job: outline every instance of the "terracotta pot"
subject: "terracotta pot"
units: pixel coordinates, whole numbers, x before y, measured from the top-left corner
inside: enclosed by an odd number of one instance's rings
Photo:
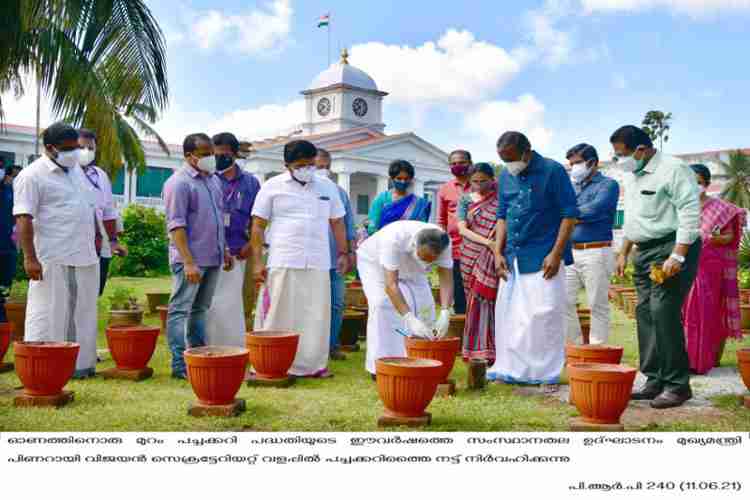
[[[463,337],[465,325],[465,314],[455,314],[450,317],[449,328],[447,335],[449,337],[456,337],[462,339]]]
[[[740,289],[739,291],[741,304],[750,304],[750,289]]]
[[[353,307],[367,307],[367,300],[362,287],[360,286],[352,286],[351,285],[345,289],[345,306],[348,310]]]
[[[243,348],[223,346],[205,346],[184,350],[184,357],[187,367],[188,377],[194,392],[202,405],[227,405],[233,403],[241,385],[244,381],[248,359],[248,350]]]
[[[8,350],[10,344],[12,333],[12,329],[10,323],[0,323],[0,364],[2,364],[4,357]]]
[[[602,344],[594,345],[590,344],[584,345],[567,344],[565,349],[566,351],[566,364],[577,363],[591,363],[620,364],[624,349],[622,346],[603,345]]]
[[[366,329],[366,321],[367,315],[363,312],[352,310],[346,310],[344,313],[339,339],[341,346],[351,346],[356,345],[360,336],[364,336],[363,333]]]
[[[108,327],[106,331],[106,336],[109,350],[116,364],[117,368],[124,370],[139,370],[145,368],[153,355],[160,329],[144,325],[137,326]]]
[[[171,294],[168,292],[152,292],[150,293],[146,293],[149,314],[156,314],[158,306],[165,306],[168,304]]]
[[[591,316],[591,309],[579,308],[577,311],[580,326],[582,334],[583,344],[589,344],[590,340]]]
[[[456,356],[460,349],[461,345],[461,339],[456,337],[448,337],[437,340],[429,340],[410,337],[406,339],[407,356],[411,358],[439,360],[443,365],[440,383],[444,383],[449,375],[454,365]]]
[[[285,379],[296,355],[300,334],[290,331],[268,331],[256,331],[248,332],[245,337],[246,346],[249,351],[249,360],[256,372],[256,378],[263,379]]]
[[[6,302],[4,306],[8,323],[10,323],[12,332],[12,341],[23,341],[25,334],[26,302]]]
[[[740,304],[741,320],[741,329],[746,330],[750,329],[750,304]]]
[[[750,348],[741,348],[737,350],[737,357],[738,367],[742,380],[746,387],[750,390]]]
[[[386,414],[398,417],[421,417],[434,396],[441,379],[444,369],[441,362],[434,360],[407,358],[381,358],[376,361],[376,380],[379,395],[386,409]]]
[[[16,373],[24,386],[23,393],[33,396],[51,396],[60,394],[63,388],[75,371],[76,361],[80,346],[76,343],[68,342],[27,342],[22,341],[14,343]]]
[[[110,310],[109,313],[108,326],[136,326],[142,324],[144,311],[140,308],[135,310]]]
[[[617,424],[629,401],[637,370],[628,366],[616,364],[582,363],[572,363],[567,368],[573,403],[581,414],[584,421],[599,424]]]
[[[168,313],[168,306],[157,306],[157,310],[159,313],[161,325],[161,329],[160,333],[163,335],[166,335],[167,329],[166,325]]]

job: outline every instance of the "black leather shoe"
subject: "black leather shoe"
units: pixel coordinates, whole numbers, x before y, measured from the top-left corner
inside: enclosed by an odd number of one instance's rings
[[[686,389],[665,390],[649,404],[653,409],[666,409],[680,406],[693,397],[691,388],[688,386]]]
[[[639,389],[631,394],[631,400],[653,400],[662,393],[662,388],[658,386],[651,384],[646,383]]]

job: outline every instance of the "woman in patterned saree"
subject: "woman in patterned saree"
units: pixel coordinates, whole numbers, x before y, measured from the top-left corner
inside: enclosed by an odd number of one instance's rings
[[[463,360],[467,361],[472,358],[485,358],[491,366],[495,360],[495,343],[494,338],[495,320],[494,316],[498,282],[494,261],[494,232],[498,204],[497,189],[493,167],[486,163],[477,163],[469,170],[469,175],[472,194],[461,197],[457,212],[460,233],[463,238],[461,253],[461,268],[467,303],[463,343]]]
[[[373,202],[368,215],[369,220],[368,233],[373,234],[387,225],[398,220],[415,220],[428,222],[432,204],[426,199],[410,192],[415,175],[414,167],[406,160],[394,160],[389,167],[389,176],[393,187],[377,196]]]
[[[746,214],[744,210],[730,203],[714,197],[707,196],[706,192],[711,176],[709,169],[704,164],[691,165],[701,190],[701,232],[702,246],[697,275],[683,308],[683,320],[691,371],[703,375],[719,364],[727,338],[742,338],[737,279],[737,251],[746,221]]]

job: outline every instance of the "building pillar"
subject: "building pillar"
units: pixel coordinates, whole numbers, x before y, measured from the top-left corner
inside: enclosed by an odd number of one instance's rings
[[[414,191],[413,189],[414,194],[418,197],[423,197],[424,195],[424,188],[425,184],[424,181],[416,180],[414,182]]]
[[[379,175],[376,177],[377,181],[377,191],[376,195],[386,191],[388,190],[389,178],[386,176],[384,176]]]
[[[337,182],[340,187],[348,194],[346,195],[352,196],[350,191],[351,187],[351,174],[347,172],[339,172],[337,175],[338,179]]]
[[[122,168],[124,169],[123,174],[123,200],[124,198],[123,205],[126,206],[131,202],[130,192],[131,190],[130,172],[126,164],[124,164]]]

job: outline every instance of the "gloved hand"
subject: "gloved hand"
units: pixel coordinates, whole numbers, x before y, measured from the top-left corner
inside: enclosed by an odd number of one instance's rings
[[[443,338],[447,333],[449,328],[450,318],[450,311],[447,309],[442,309],[435,324],[435,328],[437,331],[437,338]]]
[[[404,322],[407,329],[413,336],[427,339],[432,337],[432,335],[429,328],[411,312],[410,312],[403,316]]]

